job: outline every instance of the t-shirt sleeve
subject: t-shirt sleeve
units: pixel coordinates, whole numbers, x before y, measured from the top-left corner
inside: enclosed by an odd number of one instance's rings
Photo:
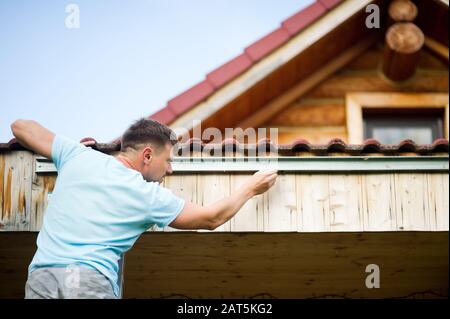
[[[51,154],[53,163],[54,163],[58,171],[62,168],[65,163],[74,157],[88,149],[80,143],[74,141],[63,136],[57,135],[53,139]]]
[[[173,194],[170,190],[160,186],[156,183],[149,182],[147,186],[153,188],[152,195],[147,197],[149,200],[149,219],[150,223],[155,224],[159,227],[162,228],[170,224],[181,212],[184,207],[185,201],[181,198]]]

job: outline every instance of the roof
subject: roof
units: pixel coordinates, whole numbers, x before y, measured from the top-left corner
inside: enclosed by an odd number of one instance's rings
[[[256,63],[287,42],[292,38],[342,2],[344,0],[318,0],[296,13],[282,22],[278,28],[245,48],[241,54],[215,69],[207,74],[204,80],[196,84],[180,94],[169,100],[166,106],[148,117],[168,125],[185,112],[186,112],[224,86],[230,81],[237,77]]]
[[[220,150],[226,153],[235,153],[248,154],[248,152],[255,149],[259,152],[276,152],[281,156],[305,155],[330,156],[337,153],[340,155],[388,155],[395,156],[414,155],[444,155],[448,156],[449,150],[449,141],[445,139],[436,139],[432,144],[418,144],[411,140],[403,140],[397,144],[383,144],[375,139],[369,139],[360,144],[346,144],[342,139],[332,139],[326,144],[311,144],[306,140],[300,139],[291,144],[281,145],[277,145],[273,143],[268,139],[261,140],[256,144],[241,144],[235,139],[226,139],[220,144],[205,143],[197,139],[190,139],[186,143],[178,144],[178,155],[184,150],[190,155],[195,152],[204,152],[208,154],[214,150]],[[120,143],[96,143],[92,148],[108,154],[114,153],[120,150]],[[23,150],[26,149],[18,143],[14,138],[8,143],[0,143],[0,151]],[[96,141],[92,138],[86,138],[81,141],[91,140]]]
[[[207,100],[218,91],[243,74],[265,58],[269,57],[275,51],[292,40],[320,19],[332,11],[337,12],[340,7],[348,13],[345,19],[359,21],[366,18],[365,4],[373,2],[383,7],[389,2],[383,0],[361,1],[362,6],[352,12],[344,7],[349,4],[342,0],[318,0],[281,22],[279,27],[260,39],[246,47],[241,54],[208,73],[202,81],[174,97],[167,102],[166,106],[148,117],[168,125],[175,123],[184,127],[183,122],[176,122],[181,116],[196,108],[199,104]],[[423,0],[414,1],[419,8],[419,12],[428,12],[429,14],[420,14],[416,22],[426,33],[448,47],[448,31],[442,31],[441,25],[448,25],[448,1],[437,0],[433,1]],[[374,31],[359,32],[362,34],[350,36],[349,31],[355,29],[348,25],[338,24],[339,28],[343,28],[348,36],[347,43],[343,45],[342,34],[335,42],[331,42],[327,39],[327,43],[333,43],[332,47],[336,47],[336,52],[328,48],[322,49],[312,53],[323,52],[322,57],[329,53],[328,59],[334,59],[340,50],[351,44],[353,40],[364,39],[378,32]],[[207,107],[219,112],[218,107],[212,104]],[[360,18],[354,19],[354,12],[359,12]],[[219,117],[225,121],[223,111]],[[313,68],[313,66],[308,66],[303,69]],[[435,25],[439,21],[439,28]],[[200,117],[207,116],[203,113]],[[249,114],[243,114],[244,118]],[[258,107],[254,102],[254,107]],[[252,108],[251,113],[255,111]]]

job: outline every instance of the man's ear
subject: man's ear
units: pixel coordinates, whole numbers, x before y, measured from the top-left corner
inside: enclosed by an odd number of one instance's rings
[[[143,151],[143,159],[145,164],[149,164],[151,161],[154,153],[154,149],[153,148],[149,146],[150,147],[145,147]]]

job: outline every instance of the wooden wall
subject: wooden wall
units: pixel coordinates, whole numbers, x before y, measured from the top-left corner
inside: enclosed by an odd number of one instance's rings
[[[30,230],[31,200],[31,182],[33,165],[33,156],[30,152],[24,151],[13,151],[15,152],[0,153],[0,231],[13,231]]]
[[[329,174],[302,174],[284,173],[279,176],[276,184],[268,193],[252,198],[235,217],[214,231],[311,232],[359,231],[401,231],[408,230],[431,231],[449,231],[449,184],[448,173],[386,173],[352,174],[333,173]],[[3,231],[36,231],[40,229],[48,198],[54,187],[56,174],[34,174],[34,157],[29,153],[24,151],[0,153],[0,164],[4,169],[0,184],[0,223]],[[248,178],[249,174],[221,173],[223,174],[176,174],[166,178],[164,185],[180,196],[188,200],[205,205],[221,198],[229,194]],[[151,231],[162,231],[156,225]],[[169,226],[164,231],[173,231]]]
[[[283,144],[290,143],[300,138],[306,139],[313,143],[326,143],[332,138],[340,138],[347,142],[345,108],[345,94],[352,92],[445,92],[449,92],[448,66],[430,54],[426,50],[422,50],[416,74],[410,79],[402,83],[395,83],[388,80],[382,75],[380,67],[383,54],[383,44],[379,42],[345,67],[285,108],[266,123],[263,127],[278,127],[279,131],[278,143]]]
[[[244,298],[310,298],[319,297],[342,298],[443,298],[448,297],[448,173],[393,173],[389,174],[281,174],[274,188],[268,193],[250,200],[234,218],[214,231],[182,232],[167,227],[163,230],[155,227],[141,237],[126,257],[124,298],[181,298],[185,297]],[[36,249],[36,231],[40,229],[49,193],[53,190],[56,174],[34,174],[33,156],[26,152],[0,152],[0,163],[4,170],[0,183],[0,199],[2,231],[0,235],[0,298],[22,298],[29,264]],[[247,178],[248,174],[179,174],[166,178],[164,185],[186,199],[203,204],[207,204],[229,194]],[[365,267],[373,262],[381,267],[381,289],[367,289],[364,285],[366,276]]]
[[[449,191],[448,174],[437,173],[423,174],[405,174],[329,175],[281,175],[274,188],[266,194],[251,199],[234,218],[218,228],[214,231],[297,231],[301,232],[318,231],[376,231],[429,230],[448,231],[449,227],[448,211],[449,207]],[[249,175],[234,174],[230,175],[177,175],[166,178],[165,185],[176,194],[190,201],[205,205],[226,196],[240,185]],[[38,185],[33,186],[38,198],[31,213],[33,222],[30,230],[39,230],[46,205],[46,194],[51,191],[54,183],[54,176],[46,175],[37,177]],[[152,231],[177,231],[169,227],[161,229],[155,226]]]
[[[448,213],[448,174],[440,173],[409,173],[371,174],[281,174],[275,185],[268,193],[251,199],[234,218],[215,231],[251,231],[278,232],[283,231],[314,232],[353,231],[449,230]],[[176,175],[168,177],[164,185],[175,193],[189,200],[203,204],[222,198],[240,185],[250,175],[236,174],[220,175]],[[174,231],[168,226],[164,231]],[[152,230],[161,231],[156,227]]]
[[[201,233],[174,232],[170,233],[145,233],[126,256],[125,269],[124,298],[336,298],[448,298],[448,265],[449,259],[448,232],[403,232],[327,233]],[[2,232],[0,236],[0,298],[23,298],[28,266],[35,251],[36,232]],[[377,264],[380,269],[380,289],[369,289],[365,287],[366,267],[370,264]]]

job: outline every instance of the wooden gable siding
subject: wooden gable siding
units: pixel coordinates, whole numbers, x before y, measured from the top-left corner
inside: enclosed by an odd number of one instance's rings
[[[414,77],[403,83],[394,83],[385,79],[380,70],[380,66],[383,53],[383,44],[379,42],[363,54],[329,78],[292,103],[267,122],[263,127],[278,127],[278,144],[290,143],[300,138],[306,139],[312,143],[326,143],[332,138],[340,138],[347,142],[347,135],[345,107],[345,94],[353,92],[409,92],[413,93],[424,92],[449,92],[448,68],[445,64],[426,51],[422,49],[417,71]]]
[[[308,47],[302,52],[289,61],[282,65],[274,67],[281,62],[274,59],[273,63],[274,71],[232,101],[221,107],[218,111],[202,121],[202,128],[213,127],[221,129],[238,127],[238,124],[244,119],[250,116],[278,96],[312,74],[319,68],[328,62],[330,58],[338,55],[362,40],[375,36],[381,32],[374,29],[362,28],[356,27],[364,24],[366,14],[362,11],[351,17],[336,28]],[[176,122],[174,127],[180,124]]]

